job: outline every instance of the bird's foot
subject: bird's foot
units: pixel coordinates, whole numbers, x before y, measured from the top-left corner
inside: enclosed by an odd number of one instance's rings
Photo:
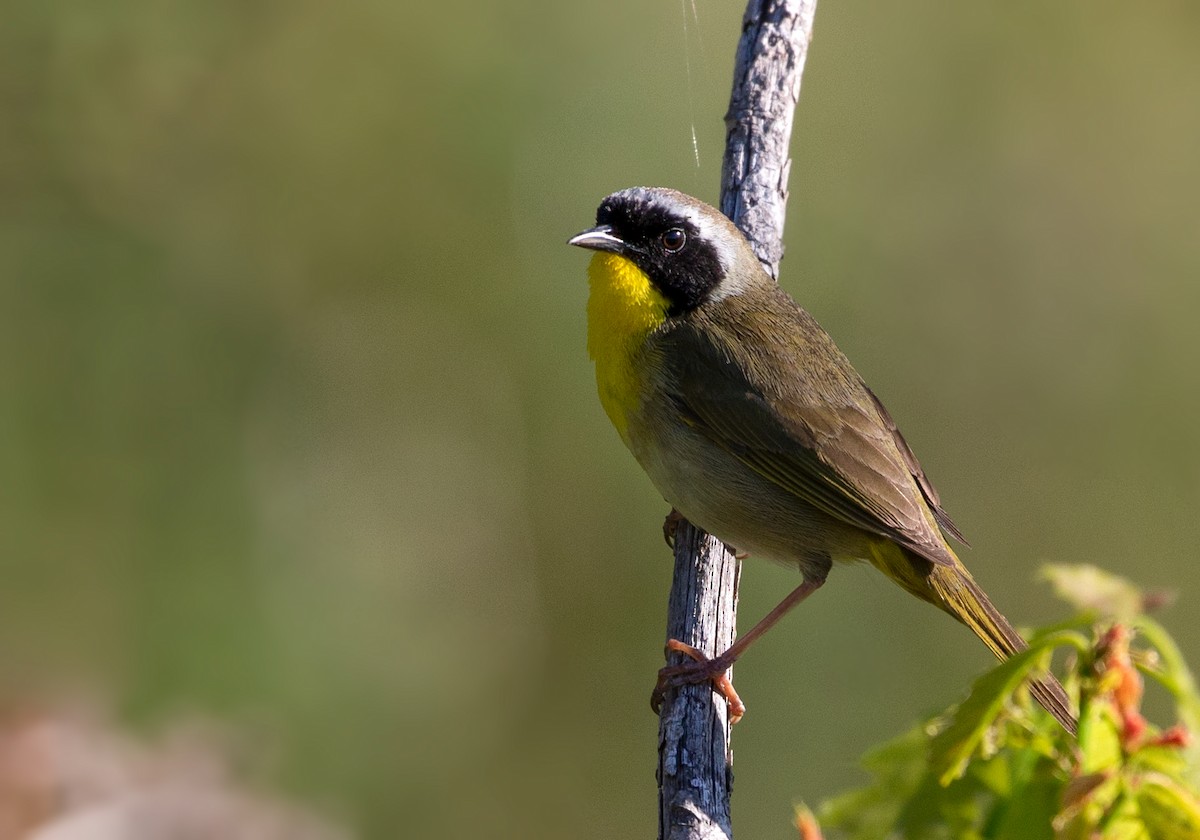
[[[711,682],[713,690],[725,699],[728,705],[731,724],[740,720],[746,710],[727,673],[734,662],[723,655],[711,658],[691,645],[672,639],[667,642],[667,652],[680,652],[691,658],[692,662],[667,666],[659,671],[658,680],[651,698],[651,707],[658,714],[667,691],[683,686]]]
[[[664,518],[663,527],[663,533],[664,539],[669,547],[673,549],[675,544],[676,533],[680,522],[686,518],[673,507],[669,514]],[[742,551],[731,545],[726,544],[726,548],[738,560],[744,560],[749,556],[748,552]]]
[[[673,507],[670,512],[665,518],[663,524],[663,535],[666,542],[669,547],[674,548],[676,532],[680,523],[685,518]]]

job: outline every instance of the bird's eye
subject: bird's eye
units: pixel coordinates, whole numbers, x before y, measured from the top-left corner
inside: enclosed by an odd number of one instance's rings
[[[686,243],[687,238],[685,232],[679,228],[673,228],[666,231],[661,235],[660,240],[665,250],[672,253],[680,251]]]

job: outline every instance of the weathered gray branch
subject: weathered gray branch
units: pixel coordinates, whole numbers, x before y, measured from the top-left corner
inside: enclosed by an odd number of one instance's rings
[[[817,0],[792,0],[788,2],[765,2],[750,0],[743,21],[743,32],[737,51],[730,107],[726,115],[727,139],[723,166],[720,208],[747,236],[768,271],[776,278],[783,251],[782,243],[790,166],[789,146],[795,108],[800,93],[801,79],[812,31]]]
[[[782,240],[790,165],[789,148],[792,123],[817,0],[750,0],[743,19],[743,30],[736,54],[733,87],[729,108],[720,207],[748,237],[767,270],[776,278],[783,253]],[[668,694],[661,711],[659,755],[660,840],[716,840],[731,837],[730,798],[732,783],[732,755],[726,704],[706,686],[689,686]],[[683,521],[676,532],[674,577],[669,600],[667,638],[677,638],[715,657],[734,642],[739,563],[721,542]]]

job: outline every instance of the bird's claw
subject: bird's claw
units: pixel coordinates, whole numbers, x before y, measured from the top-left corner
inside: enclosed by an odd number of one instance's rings
[[[673,507],[669,514],[664,518],[663,527],[663,533],[664,539],[668,546],[673,549],[675,545],[676,534],[680,523],[686,518]],[[726,544],[727,550],[738,560],[744,560],[749,556],[748,552],[742,551],[733,546]]]
[[[669,547],[673,549],[675,541],[676,534],[679,524],[685,518],[673,507],[664,519],[663,526],[663,533],[664,539]]]
[[[729,710],[730,723],[736,723],[747,711],[727,674],[731,663],[722,657],[710,658],[697,648],[672,638],[667,644],[667,653],[674,652],[683,653],[694,661],[675,665],[669,665],[660,669],[657,683],[651,697],[651,706],[657,715],[660,711],[667,691],[683,686],[710,682],[714,691],[726,700]]]

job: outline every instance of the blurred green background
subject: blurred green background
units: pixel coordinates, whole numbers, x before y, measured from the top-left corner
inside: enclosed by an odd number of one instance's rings
[[[137,728],[198,712],[264,736],[276,754],[269,782],[369,837],[609,838],[654,832],[656,722],[646,702],[661,655],[670,558],[658,531],[666,507],[620,445],[595,400],[584,344],[585,255],[564,246],[607,192],[637,183],[667,184],[715,200],[740,2],[651,3],[464,2],[447,13],[416,2],[15,2],[0,31],[0,673],[6,696],[86,692],[107,698]],[[1066,613],[1033,578],[1042,562],[1095,562],[1145,585],[1177,588],[1183,602],[1163,619],[1200,663],[1200,444],[1197,440],[1200,283],[1200,6],[1182,3],[1106,7],[1071,0],[1055,4],[822,3],[797,115],[783,284],[819,317],[891,409],[974,547],[964,558],[1015,623],[1047,622]],[[736,731],[735,824],[743,837],[790,838],[790,806],[859,781],[861,751],[957,696],[991,658],[970,634],[864,567],[835,570],[828,587],[759,645],[737,670],[750,713]],[[795,572],[750,560],[743,576],[743,628],[795,585]]]

